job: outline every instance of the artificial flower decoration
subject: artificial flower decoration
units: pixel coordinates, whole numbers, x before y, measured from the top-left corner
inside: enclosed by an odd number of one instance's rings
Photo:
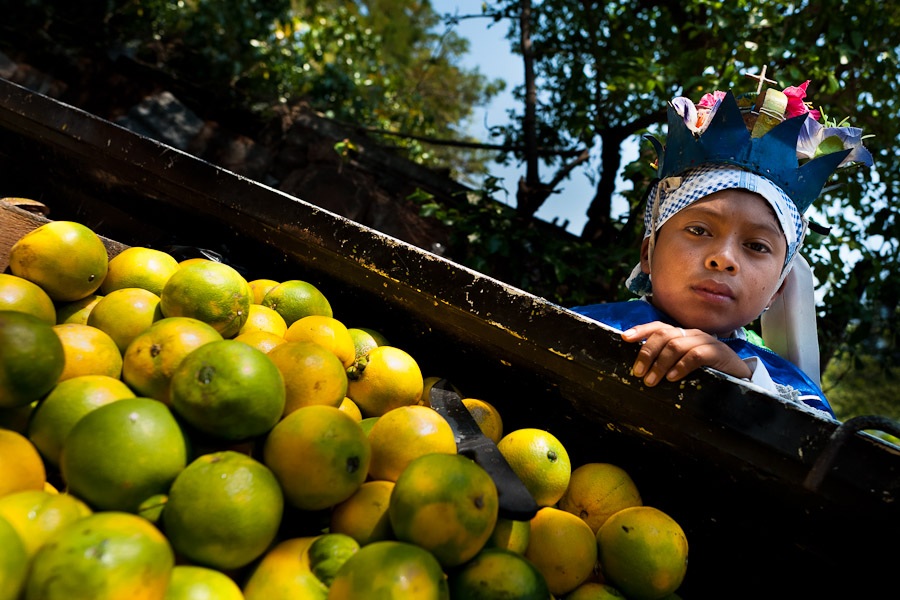
[[[785,112],[785,118],[789,118],[803,114],[809,113],[817,122],[821,116],[820,112],[816,110],[810,110],[804,101],[806,95],[806,91],[810,81],[808,80],[799,86],[791,86],[784,89],[783,92],[788,99],[788,103]]]

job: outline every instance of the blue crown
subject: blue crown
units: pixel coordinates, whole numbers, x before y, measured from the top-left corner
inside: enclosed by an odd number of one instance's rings
[[[807,115],[803,114],[784,120],[761,137],[753,138],[745,123],[743,115],[732,93],[728,92],[724,97],[705,131],[700,136],[693,134],[670,102],[668,109],[668,134],[665,148],[654,136],[644,136],[652,142],[658,156],[658,175],[660,179],[678,175],[688,169],[708,163],[730,164],[746,169],[770,180],[781,188],[792,199],[801,216],[818,196],[828,179],[838,166],[851,153],[848,149],[824,155],[799,165],[796,148],[799,134]]]

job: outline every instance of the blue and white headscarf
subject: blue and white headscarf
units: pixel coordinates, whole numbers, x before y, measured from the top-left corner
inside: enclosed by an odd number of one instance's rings
[[[718,191],[730,189],[742,189],[758,194],[765,198],[774,211],[787,243],[787,251],[781,275],[782,282],[789,272],[806,233],[808,222],[799,212],[790,197],[772,181],[749,171],[728,164],[707,164],[686,171],[678,177],[671,177],[661,180],[650,194],[644,214],[644,238],[650,237],[649,255],[652,262],[656,233],[675,214],[694,203]],[[626,284],[631,291],[642,296],[652,294],[650,277],[642,272],[640,262],[632,272]]]

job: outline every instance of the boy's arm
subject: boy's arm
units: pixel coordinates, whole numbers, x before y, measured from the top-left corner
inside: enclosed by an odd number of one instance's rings
[[[630,328],[622,334],[624,340],[630,342],[638,342],[646,340],[639,351],[633,367],[633,374],[644,379],[645,385],[652,387],[664,379],[671,381],[679,380],[698,368],[706,366],[739,378],[748,379],[753,375],[751,368],[733,350],[713,336],[697,329],[684,329],[656,321]]]

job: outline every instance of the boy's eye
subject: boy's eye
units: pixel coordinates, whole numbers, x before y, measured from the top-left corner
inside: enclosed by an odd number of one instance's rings
[[[685,230],[690,233],[699,236],[703,235],[707,232],[704,227],[697,225],[690,225],[685,228]]]
[[[772,250],[765,244],[758,242],[749,242],[746,246],[753,251],[763,253],[768,253]]]

